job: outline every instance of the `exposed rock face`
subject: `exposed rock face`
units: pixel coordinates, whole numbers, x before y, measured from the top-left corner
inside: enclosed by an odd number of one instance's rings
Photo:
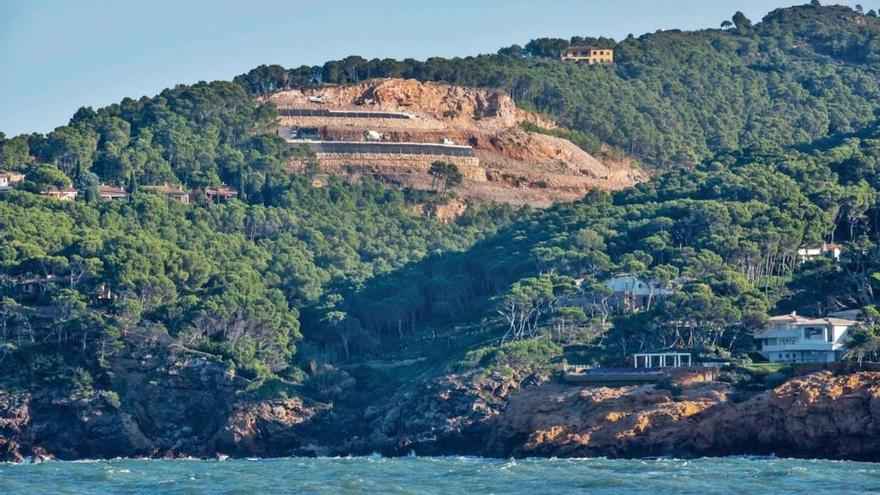
[[[302,434],[296,427],[307,423],[325,408],[305,405],[301,399],[289,399],[237,404],[234,410],[228,417],[226,423],[210,442],[213,451],[238,456],[272,456],[285,455],[305,449]]]
[[[702,383],[685,387],[679,395],[650,385],[614,388],[565,385],[538,374],[522,379],[496,373],[486,376],[477,372],[450,375],[411,386],[357,414],[335,414],[330,406],[297,399],[240,400],[213,389],[220,397],[207,403],[198,388],[170,388],[172,381],[160,384],[167,392],[152,396],[136,391],[119,401],[110,394],[94,394],[86,399],[58,398],[48,394],[15,396],[0,391],[0,460],[20,460],[27,457],[90,458],[125,456],[262,456],[367,453],[438,455],[459,454],[498,456],[616,457],[775,454],[787,456],[880,460],[880,371],[837,375],[824,371],[798,378],[767,392],[741,392],[724,383]],[[219,367],[182,362],[170,369],[184,375],[210,377]]]
[[[466,174],[468,179],[456,189],[461,197],[478,201],[488,200],[545,207],[557,200],[576,200],[592,189],[614,190],[629,187],[645,176],[627,161],[599,160],[567,140],[523,130],[520,125],[524,120],[548,129],[558,128],[556,124],[537,114],[519,109],[508,95],[497,90],[460,87],[446,84],[397,79],[378,79],[346,86],[331,86],[278,92],[267,98],[281,108],[299,108],[400,112],[411,114],[415,119],[348,119],[317,117],[281,117],[281,125],[322,128],[324,134],[335,140],[360,140],[364,129],[380,131],[388,141],[438,143],[445,139],[475,147],[481,173]],[[413,166],[413,174],[402,174],[399,161],[387,167],[381,161],[360,157],[342,159],[336,158],[321,164],[324,170],[347,177],[346,165],[356,164],[369,167],[371,174],[381,176],[384,172],[393,181],[404,180],[407,186],[427,189],[431,181],[424,166]],[[320,104],[309,100],[319,96],[324,100]]]
[[[403,391],[386,403],[378,404],[366,411],[365,420],[372,422],[372,431],[367,438],[354,441],[341,447],[361,452],[378,451],[393,455],[405,454],[414,450],[421,455],[432,454],[475,454],[480,452],[479,447],[490,433],[492,423],[498,416],[511,392],[519,388],[519,384],[514,380],[498,375],[481,377],[469,374],[446,376],[434,382],[428,382],[418,389]]]
[[[753,452],[774,452],[785,455],[874,460],[880,460],[880,372],[865,372],[836,376],[828,372],[820,372],[790,381],[763,395],[718,411],[698,428],[695,442],[700,451],[709,453],[724,452],[740,453]]]
[[[686,456],[775,453],[790,456],[880,460],[880,372],[864,372],[840,376],[821,372],[793,380],[771,391],[746,395],[723,383],[698,384],[685,389],[679,397],[650,385],[615,388],[590,388],[544,382],[520,388],[514,381],[500,377],[478,378],[463,376],[446,377],[418,392],[394,398],[392,407],[374,421],[374,431],[368,440],[374,448],[399,455],[413,448],[419,453],[457,453],[497,456],[603,456],[634,457],[663,455]]]
[[[15,396],[0,391],[0,460],[20,460],[27,457],[54,457],[63,459],[133,457],[213,456],[219,454],[250,456],[293,455],[306,445],[300,430],[323,410],[323,406],[307,405],[300,399],[261,401],[239,400],[234,380],[219,363],[192,356],[179,356],[166,362],[148,355],[141,359],[115,364],[115,372],[125,380],[125,394],[121,399],[107,392],[92,393],[85,397],[65,397],[49,391]]]

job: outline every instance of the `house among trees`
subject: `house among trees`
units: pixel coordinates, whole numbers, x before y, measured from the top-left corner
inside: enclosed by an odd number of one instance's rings
[[[799,248],[797,252],[797,258],[799,263],[803,263],[814,259],[820,256],[829,256],[836,261],[838,261],[840,257],[842,249],[841,245],[833,243],[826,243],[807,244]]]
[[[824,363],[836,361],[843,357],[845,344],[850,340],[849,331],[859,323],[854,320],[833,317],[817,318],[805,317],[793,312],[791,314],[771,317],[767,328],[755,334],[754,338],[760,342],[761,348],[760,353],[771,362],[817,362]]]
[[[602,48],[585,45],[572,45],[564,51],[561,58],[565,61],[585,62],[591,65],[600,64],[612,64],[614,61],[614,50],[609,48]]]
[[[222,184],[215,187],[205,187],[205,193],[208,198],[215,202],[225,202],[233,198],[237,197],[237,192],[226,184]]]
[[[46,196],[50,197],[59,201],[74,201],[78,195],[78,191],[74,188],[56,189],[48,189],[40,192],[40,194]]]
[[[18,280],[16,283],[22,295],[28,298],[38,299],[44,295],[49,284],[64,285],[70,285],[71,281],[71,277],[64,277],[51,274],[45,277],[37,277]]]
[[[0,172],[0,192],[11,190],[14,184],[20,182],[25,178],[24,174],[15,173],[11,172]]]
[[[95,297],[99,300],[104,300],[104,301],[113,299],[113,294],[109,285],[104,282],[100,282],[95,291]]]
[[[649,310],[656,301],[671,295],[674,291],[652,280],[646,280],[631,274],[620,274],[604,282],[605,286],[613,293],[611,304],[617,311],[624,313],[632,313]]]
[[[124,188],[116,186],[101,184],[98,188],[98,194],[101,199],[111,200],[118,199],[127,199],[129,195]]]
[[[173,188],[166,183],[162,185],[149,185],[141,186],[143,190],[165,194],[171,198],[184,204],[190,204],[190,193],[182,188],[183,187]]]

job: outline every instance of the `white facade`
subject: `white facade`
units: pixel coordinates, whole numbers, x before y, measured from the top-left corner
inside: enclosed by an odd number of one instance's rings
[[[689,367],[693,365],[692,355],[690,353],[670,352],[662,352],[658,353],[641,353],[633,355],[633,368],[653,368],[657,367],[664,368],[669,367],[674,368],[685,367]]]
[[[831,362],[839,360],[845,352],[845,345],[849,338],[848,331],[856,325],[857,321],[831,317],[818,319],[805,317],[794,314],[772,317],[767,329],[754,335],[761,345],[761,354],[771,362]]]
[[[827,255],[836,261],[839,260],[842,249],[840,245],[831,243],[821,243],[823,244],[805,245],[798,249],[797,254],[798,261],[802,263],[808,261],[812,260],[820,256]]]
[[[652,281],[642,279],[634,275],[626,274],[622,274],[614,277],[604,282],[604,285],[614,293],[614,304],[620,311],[627,312],[636,312],[649,309],[659,299],[671,295],[673,291],[662,287]]]
[[[0,192],[12,190],[13,185],[23,180],[25,176],[22,174],[11,172],[0,172]]]

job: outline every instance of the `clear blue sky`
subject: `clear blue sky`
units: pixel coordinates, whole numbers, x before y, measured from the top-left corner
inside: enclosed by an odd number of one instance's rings
[[[793,0],[455,0],[433,1],[399,0],[286,0],[0,0],[0,130],[10,136],[24,132],[47,132],[66,122],[79,106],[99,107],[130,97],[155,94],[173,84],[232,78],[258,65],[276,63],[288,67],[317,64],[349,55],[422,59],[432,56],[454,57],[493,52],[499,48],[543,36],[602,35],[622,39],[631,33],[639,35],[659,29],[716,27],[739,9],[756,22],[773,8],[790,5]],[[880,7],[880,0],[863,0],[866,9]]]

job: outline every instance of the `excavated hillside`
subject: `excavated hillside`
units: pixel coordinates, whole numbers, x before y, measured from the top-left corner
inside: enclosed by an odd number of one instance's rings
[[[629,161],[600,160],[565,139],[523,130],[521,123],[526,121],[552,130],[558,126],[540,115],[517,108],[512,99],[502,91],[461,87],[446,84],[397,79],[378,79],[347,86],[327,86],[278,92],[266,98],[279,107],[281,126],[320,129],[322,138],[334,141],[361,141],[365,130],[381,132],[385,142],[441,143],[445,140],[473,147],[477,160],[461,160],[466,181],[455,190],[462,199],[506,202],[517,205],[547,206],[554,201],[576,200],[592,189],[615,190],[630,187],[645,176]],[[433,186],[427,171],[429,161],[402,161],[396,156],[359,156],[322,157],[322,167],[325,171],[355,179],[367,172],[387,181],[424,189]],[[321,116],[284,116],[284,109],[406,113],[411,118],[363,118],[355,119]]]

